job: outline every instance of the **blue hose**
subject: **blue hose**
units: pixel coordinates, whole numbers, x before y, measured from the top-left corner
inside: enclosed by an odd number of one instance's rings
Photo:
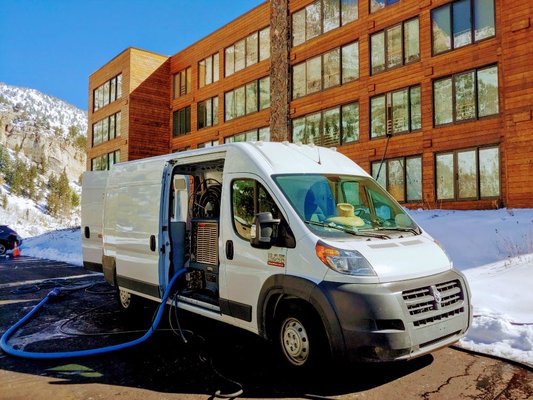
[[[120,344],[92,349],[74,351],[60,352],[33,352],[15,349],[7,343],[10,336],[21,326],[31,319],[34,314],[51,298],[59,296],[60,288],[55,288],[44,298],[27,314],[20,320],[6,331],[2,336],[0,340],[0,348],[9,355],[25,358],[38,359],[54,359],[78,357],[89,356],[101,354],[119,350],[135,346],[147,340],[155,331],[160,321],[168,298],[170,294],[171,289],[178,277],[184,273],[186,269],[181,269],[172,278],[166,288],[162,298],[161,303],[158,308],[156,316],[152,324],[146,333],[140,338]]]

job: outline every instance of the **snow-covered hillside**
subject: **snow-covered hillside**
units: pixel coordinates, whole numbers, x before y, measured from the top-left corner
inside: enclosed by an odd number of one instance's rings
[[[34,236],[49,230],[79,225],[79,207],[58,217],[52,217],[47,208],[47,197],[50,192],[50,182],[57,179],[62,173],[66,174],[72,190],[79,194],[80,188],[78,183],[81,173],[85,170],[86,160],[86,152],[87,116],[85,112],[63,101],[32,89],[15,87],[0,82],[0,224],[8,224],[18,231],[21,236]],[[31,177],[32,190],[27,189],[28,182],[26,178],[17,191],[10,185],[15,170],[27,175],[31,168],[34,175]]]
[[[38,164],[42,163],[46,164],[47,170],[46,175],[52,172],[58,176],[64,169],[71,180],[76,180],[85,169],[86,157],[87,116],[85,112],[63,101],[32,89],[15,87],[0,82],[0,147],[11,149],[22,157],[26,157],[30,162]]]
[[[15,123],[20,127],[30,124],[34,124],[45,119],[53,130],[45,129],[39,131],[44,137],[54,135],[53,128],[61,128],[64,140],[68,137],[68,131],[69,127],[74,126],[78,128],[79,132],[85,134],[87,127],[87,114],[78,108],[59,99],[45,94],[33,89],[16,87],[0,82],[0,112],[10,111],[14,110],[28,113],[26,118],[16,120]]]

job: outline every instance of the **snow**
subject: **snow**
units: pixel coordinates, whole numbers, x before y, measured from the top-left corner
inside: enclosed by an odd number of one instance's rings
[[[7,185],[0,186],[0,197],[6,194],[7,200],[7,207],[4,209],[0,203],[0,224],[4,225],[8,225],[16,231],[22,237],[29,237],[39,235],[49,231],[63,228],[67,226],[72,227],[80,225],[79,208],[75,209],[68,217],[58,218],[54,218],[47,213],[44,198],[39,204],[27,198],[11,194]],[[75,189],[77,193],[80,193],[80,188],[75,183],[71,182],[71,186]]]
[[[528,365],[533,367],[533,291],[531,285],[533,278],[533,209],[501,209],[478,211],[435,210],[415,210],[409,212],[421,226],[441,243],[457,268],[466,275],[471,289],[474,312],[473,322],[466,336],[459,344],[463,348],[505,358]],[[48,233],[28,239],[22,244],[22,254],[70,262],[76,265],[82,265],[80,229],[68,229]]]
[[[87,113],[64,101],[40,92],[34,89],[13,86],[0,82],[0,111],[6,111],[17,110],[26,112],[25,119],[16,121],[21,129],[25,124],[32,124],[44,118],[50,126],[50,128],[60,128],[63,138],[68,138],[68,127],[75,126],[78,128],[80,133],[85,134],[87,127]],[[53,129],[45,129],[41,131],[41,136],[46,137],[51,135],[55,135]]]
[[[23,255],[46,259],[66,262],[78,266],[83,266],[81,247],[81,238],[80,227],[53,231],[34,237],[29,238],[24,240],[21,247],[21,252]]]
[[[452,259],[456,267],[460,269],[471,268],[527,253],[533,253],[533,209],[500,209],[498,210],[474,210],[468,211],[446,210],[423,210],[409,211],[414,219],[445,247],[449,253],[453,252]],[[479,249],[473,252],[472,249]]]

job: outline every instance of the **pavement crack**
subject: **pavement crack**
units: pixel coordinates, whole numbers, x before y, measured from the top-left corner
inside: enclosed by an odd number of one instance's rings
[[[422,396],[423,399],[428,400],[430,399],[432,395],[439,394],[442,389],[449,385],[453,380],[457,378],[466,377],[470,375],[470,370],[477,361],[476,357],[465,367],[464,372],[463,372],[459,374],[451,376],[443,383],[433,391],[425,392]]]

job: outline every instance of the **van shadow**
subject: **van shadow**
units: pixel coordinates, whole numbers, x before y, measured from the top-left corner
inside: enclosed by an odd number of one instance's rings
[[[313,372],[298,373],[284,367],[273,345],[248,332],[184,312],[179,310],[179,318],[187,343],[172,331],[167,320],[149,340],[138,346],[116,352],[93,357],[38,361],[5,356],[0,358],[0,369],[57,378],[49,384],[62,385],[96,383],[145,389],[164,393],[205,394],[208,398],[218,391],[223,394],[235,393],[242,388],[244,396],[250,398],[284,398],[288,397],[319,398],[360,392],[380,386],[432,364],[433,356],[427,356],[408,362],[380,364],[356,364],[345,367],[319,369]],[[87,297],[75,295],[65,302],[52,303],[23,333],[30,334],[44,330],[57,333],[53,339],[44,339],[26,346],[26,350],[43,351],[63,351],[71,349],[99,347],[126,341],[141,336],[139,332],[123,335],[91,336],[86,332],[115,332],[129,330],[142,330],[149,326],[153,314],[151,309],[146,309],[133,320],[126,319],[118,312],[118,308],[109,296],[87,301]],[[66,319],[64,315],[75,316]],[[2,326],[2,332],[8,327]]]

